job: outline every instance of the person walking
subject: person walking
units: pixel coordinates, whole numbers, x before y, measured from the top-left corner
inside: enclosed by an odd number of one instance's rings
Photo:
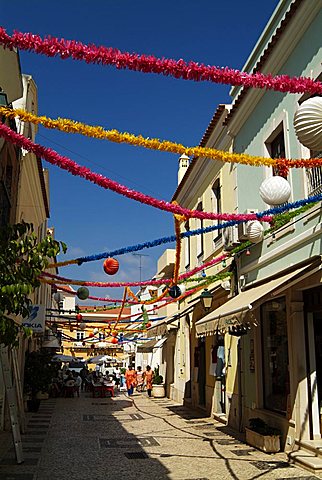
[[[137,369],[137,385],[136,390],[141,393],[143,391],[144,377],[143,379],[144,372],[143,374],[141,366],[138,366]]]
[[[151,367],[149,365],[146,367],[146,371],[144,373],[144,379],[149,397],[153,396],[152,395],[152,391],[153,375],[154,375],[152,369],[151,371]]]
[[[127,370],[126,371],[125,376],[127,391],[129,396],[133,395],[134,388],[136,384],[136,375],[137,377],[136,371],[131,367],[133,366],[129,365]]]

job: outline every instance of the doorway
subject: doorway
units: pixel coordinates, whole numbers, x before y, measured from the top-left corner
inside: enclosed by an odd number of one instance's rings
[[[320,426],[321,424],[322,397],[322,311],[312,313],[313,315],[314,336],[315,346],[315,355],[316,373],[316,377],[318,400],[320,420]]]
[[[198,379],[199,406],[205,406],[206,402],[206,365],[205,342],[205,337],[201,337],[198,341],[199,358]]]

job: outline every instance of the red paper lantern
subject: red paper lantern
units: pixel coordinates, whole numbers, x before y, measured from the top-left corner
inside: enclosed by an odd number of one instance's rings
[[[114,337],[111,339],[111,343],[113,344],[117,344],[118,343],[118,339]]]
[[[111,333],[113,337],[114,335],[114,337],[117,336],[118,332],[115,330],[114,329]]]
[[[95,337],[94,336],[94,333],[89,333],[88,337],[91,338]]]
[[[152,324],[150,323],[152,322],[148,322],[146,325],[146,328],[150,328]]]
[[[78,313],[77,315],[76,313],[76,319],[77,321],[81,321],[83,317],[82,316],[82,315]]]
[[[112,275],[116,274],[119,268],[119,263],[116,259],[112,258],[108,258],[104,261],[103,266],[103,268],[106,274]]]

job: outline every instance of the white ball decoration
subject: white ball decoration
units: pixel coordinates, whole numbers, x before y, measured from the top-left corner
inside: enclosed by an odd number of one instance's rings
[[[249,241],[255,244],[260,242],[263,240],[264,234],[264,229],[262,225],[259,221],[255,220],[253,221],[248,222],[246,231]]]
[[[299,107],[294,117],[294,128],[298,139],[303,145],[312,150],[318,151],[322,150],[322,97],[313,97],[303,102]]]
[[[259,192],[261,197],[263,201],[269,205],[280,205],[288,201],[291,194],[291,187],[289,183],[285,178],[278,176],[272,176],[262,182]]]
[[[186,290],[186,285],[184,284],[180,284],[179,286],[181,293],[182,296],[185,292]]]

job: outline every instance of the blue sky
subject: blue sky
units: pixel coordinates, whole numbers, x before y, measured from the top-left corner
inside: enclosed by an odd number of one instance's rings
[[[227,66],[238,69],[242,67],[276,6],[279,1],[235,0],[185,0],[154,2],[146,0],[43,1],[29,0],[28,3],[18,0],[3,3],[1,10],[1,24],[11,33],[14,29],[43,35],[50,35],[118,48],[124,51],[151,54],[155,56],[197,61],[212,65]],[[39,113],[52,117],[60,116],[146,136],[173,140],[189,146],[198,145],[218,104],[229,102],[229,86],[190,82],[161,76],[86,64],[81,62],[48,58],[30,53],[20,52],[22,72],[31,74],[38,86]],[[65,241],[69,247],[67,258],[73,258],[140,243],[173,234],[172,215],[135,202],[100,188],[45,163],[50,172],[50,211],[49,226],[54,226],[56,238]],[[114,180],[159,199],[170,200],[177,186],[178,156],[61,133],[40,128],[37,141]],[[60,274],[73,278],[97,281],[116,281],[139,280],[139,256],[124,255],[119,257],[120,269],[118,274],[112,277],[106,275],[102,269],[102,261],[60,269]],[[142,264],[142,279],[152,278],[156,271],[156,262],[166,246],[143,251]],[[90,289],[93,295],[121,297],[121,292],[116,289]]]

